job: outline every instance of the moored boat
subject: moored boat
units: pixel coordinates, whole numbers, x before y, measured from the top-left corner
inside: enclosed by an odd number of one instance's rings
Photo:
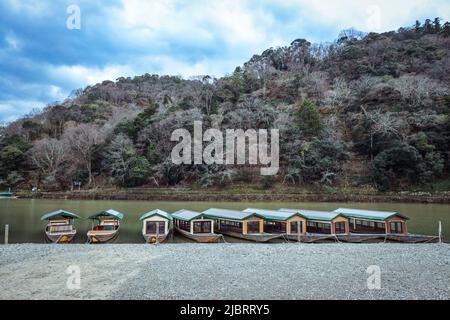
[[[218,242],[221,236],[221,235],[214,233],[214,221],[208,218],[202,213],[193,211],[185,210],[181,210],[172,214],[174,229],[180,234],[188,238],[197,242],[204,243],[211,243]]]
[[[214,221],[215,232],[233,237],[256,242],[266,242],[281,237],[281,234],[269,233],[264,232],[264,218],[256,213],[248,213],[239,211],[212,208],[203,212],[204,215]]]
[[[87,234],[88,242],[93,244],[96,243],[106,243],[111,242],[116,239],[119,233],[120,227],[120,220],[123,220],[124,214],[119,212],[112,209],[108,210],[102,211],[89,217],[93,221],[93,225],[91,230]]]
[[[157,209],[144,214],[140,218],[143,224],[142,233],[146,243],[161,243],[165,241],[168,237],[171,231],[172,225],[172,216],[166,212],[159,209]]]
[[[0,192],[0,199],[16,199],[18,198],[16,194],[17,193],[12,192]]]
[[[435,243],[440,241],[439,237],[437,236],[418,235],[412,234],[400,235],[402,234],[387,234],[386,237],[387,241],[393,242],[410,243]]]
[[[75,219],[80,219],[79,215],[66,211],[62,210],[58,210],[46,214],[41,217],[41,221],[47,221],[47,224],[45,230],[46,241],[49,242],[58,244],[61,243],[70,243],[76,235],[77,231],[74,225]]]

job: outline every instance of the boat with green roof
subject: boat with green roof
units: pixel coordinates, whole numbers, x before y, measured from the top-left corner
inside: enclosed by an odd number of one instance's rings
[[[16,199],[18,198],[16,194],[17,193],[11,192],[7,191],[9,192],[0,192],[0,199]]]
[[[92,220],[92,229],[88,231],[87,236],[88,242],[92,244],[99,243],[106,243],[114,241],[117,237],[119,233],[120,227],[120,221],[124,218],[124,214],[119,212],[111,209],[94,214],[88,218]]]
[[[215,225],[215,232],[233,237],[256,242],[267,242],[281,237],[281,235],[276,233],[270,233],[264,232],[264,217],[258,214],[251,212],[247,213],[247,212],[223,209],[212,208],[202,212],[207,217],[213,220]]]
[[[76,228],[74,226],[74,221],[81,218],[76,214],[68,211],[62,210],[59,210],[45,214],[41,217],[41,221],[48,221],[45,230],[45,237],[47,242],[59,244],[62,243],[70,243],[74,238],[77,232]]]
[[[141,220],[143,224],[142,229],[142,234],[144,238],[146,243],[162,243],[167,240],[168,237],[172,230],[172,222],[173,218],[170,214],[160,209],[157,209],[152,211],[145,213],[140,217],[140,222]]]

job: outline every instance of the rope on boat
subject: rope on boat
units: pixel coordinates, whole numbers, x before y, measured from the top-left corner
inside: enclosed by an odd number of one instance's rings
[[[342,243],[337,236],[338,235],[334,235],[334,236],[336,243]]]
[[[286,234],[282,234],[282,238],[284,239],[285,243],[290,243],[289,239],[284,235]]]
[[[220,234],[219,237],[219,241],[220,239],[224,242],[223,243],[227,244],[227,243],[223,234]]]

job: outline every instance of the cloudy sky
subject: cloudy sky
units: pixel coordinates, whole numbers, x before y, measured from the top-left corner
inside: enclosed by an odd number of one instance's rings
[[[313,42],[334,41],[340,30],[352,27],[365,31],[386,31],[412,25],[416,19],[432,18],[439,16],[445,20],[450,20],[450,1],[446,0],[283,0],[116,0],[102,1],[76,0],[0,0],[0,122],[8,122],[52,102],[64,100],[72,90],[105,80],[114,80],[121,76],[131,76],[149,73],[180,75],[185,77],[208,74],[220,76],[233,71],[236,66],[241,65],[256,53],[260,53],[269,47],[287,45],[294,39],[305,38]],[[69,29],[66,22],[75,22],[71,5],[77,5],[81,10],[81,29]]]

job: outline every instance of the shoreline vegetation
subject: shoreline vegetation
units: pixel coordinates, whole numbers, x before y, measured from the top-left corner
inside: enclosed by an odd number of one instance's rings
[[[259,201],[322,202],[388,202],[395,203],[402,202],[446,204],[450,204],[450,192],[446,191],[435,192],[415,191],[393,192],[382,193],[377,191],[356,189],[320,190],[285,187],[264,190],[255,186],[237,186],[232,188],[207,188],[209,189],[191,187],[157,188],[98,188],[86,190],[66,191],[45,191],[33,193],[26,191],[17,191],[19,198],[61,199],[76,200],[136,200],[159,201],[231,201],[235,202],[250,201]]]

